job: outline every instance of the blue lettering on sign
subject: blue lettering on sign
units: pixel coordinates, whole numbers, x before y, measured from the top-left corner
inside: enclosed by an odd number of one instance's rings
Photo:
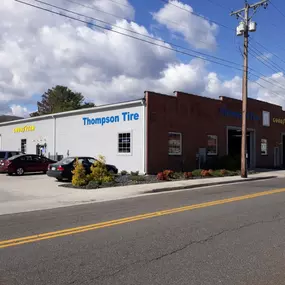
[[[220,108],[220,113],[225,116],[227,117],[231,117],[239,119],[243,118],[242,117],[242,113],[240,112],[229,110],[224,108]],[[258,121],[260,120],[259,116],[252,112],[247,112],[247,119],[250,120],[254,121]]]
[[[113,116],[109,116],[94,118],[84,117],[82,118],[83,120],[84,125],[102,125],[116,123],[121,121],[122,120],[123,122],[130,121],[135,121],[139,120],[139,114],[137,113],[123,112],[122,111],[121,116],[117,115]]]

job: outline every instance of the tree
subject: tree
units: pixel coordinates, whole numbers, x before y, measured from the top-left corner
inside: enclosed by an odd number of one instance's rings
[[[92,103],[86,103],[82,94],[77,92],[74,92],[67,87],[58,85],[50,89],[43,94],[40,102],[37,102],[38,111],[30,114],[31,117],[62,112],[67,111],[75,110],[93,107],[96,106]]]

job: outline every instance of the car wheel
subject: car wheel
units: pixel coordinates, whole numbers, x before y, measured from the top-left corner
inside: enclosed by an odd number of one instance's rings
[[[12,176],[13,174],[14,173],[8,172],[8,176]]]
[[[24,174],[24,169],[20,167],[21,168],[17,168],[16,171],[16,175],[21,176]]]
[[[61,178],[56,178],[58,182],[62,182],[64,180]]]

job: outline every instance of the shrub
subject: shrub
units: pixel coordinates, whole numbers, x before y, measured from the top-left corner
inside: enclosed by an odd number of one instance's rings
[[[122,176],[124,176],[128,174],[129,173],[125,170],[122,170],[121,173]]]
[[[192,172],[184,172],[184,177],[185,179],[189,179],[193,178],[193,176]]]
[[[225,169],[221,169],[220,172],[222,176],[226,176],[227,175],[227,171]]]
[[[85,170],[84,166],[79,162],[77,158],[76,157],[75,166],[75,167],[73,171],[72,172],[73,176],[72,177],[72,185],[75,186],[83,186],[87,185],[88,181]]]
[[[220,177],[224,176],[222,175],[220,170],[215,170],[214,172],[213,170],[212,176],[215,177]]]
[[[157,174],[157,179],[162,181],[167,180],[167,179],[164,174],[165,173],[161,172]]]
[[[201,176],[204,177],[209,177],[210,175],[209,171],[207,170],[202,170],[201,172]]]
[[[168,179],[174,178],[174,171],[170,170],[164,170],[163,173],[167,180]]]
[[[214,172],[211,168],[209,171],[208,171],[210,176],[213,176]]]
[[[172,179],[180,179],[184,178],[184,173],[182,172],[174,172],[172,175]]]
[[[192,172],[193,177],[200,177],[201,175],[201,170],[199,169],[197,169],[193,171]]]
[[[139,175],[139,171],[131,172],[133,171],[130,172],[131,176],[138,176]]]
[[[114,177],[108,172],[105,162],[105,158],[103,156],[99,156],[98,160],[95,161],[94,165],[91,166],[91,173],[88,177],[90,182],[91,181],[95,181],[99,183],[100,184],[107,182],[112,182],[114,181]]]

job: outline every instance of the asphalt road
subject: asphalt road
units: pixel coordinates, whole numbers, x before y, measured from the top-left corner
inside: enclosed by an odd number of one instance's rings
[[[285,284],[285,190],[279,193],[270,193],[254,198],[252,194],[285,187],[285,179],[273,179],[268,181],[255,182],[178,192],[159,194],[138,198],[20,214],[0,216],[0,285],[19,284],[23,285],[40,284],[98,284],[102,285],[129,284],[175,284],[184,285],[245,284],[256,285]],[[83,226],[93,224],[93,229],[62,236],[47,234],[46,239],[26,243],[26,238],[21,245],[12,239],[61,230]],[[141,219],[123,220],[119,223],[118,219],[135,216],[155,212],[157,216],[145,216]],[[168,214],[162,211],[174,208],[177,210]],[[3,241],[8,240],[8,247],[3,247]],[[223,200],[242,196],[242,199]],[[100,222],[113,221],[103,226]],[[200,204],[194,209],[191,205]]]

